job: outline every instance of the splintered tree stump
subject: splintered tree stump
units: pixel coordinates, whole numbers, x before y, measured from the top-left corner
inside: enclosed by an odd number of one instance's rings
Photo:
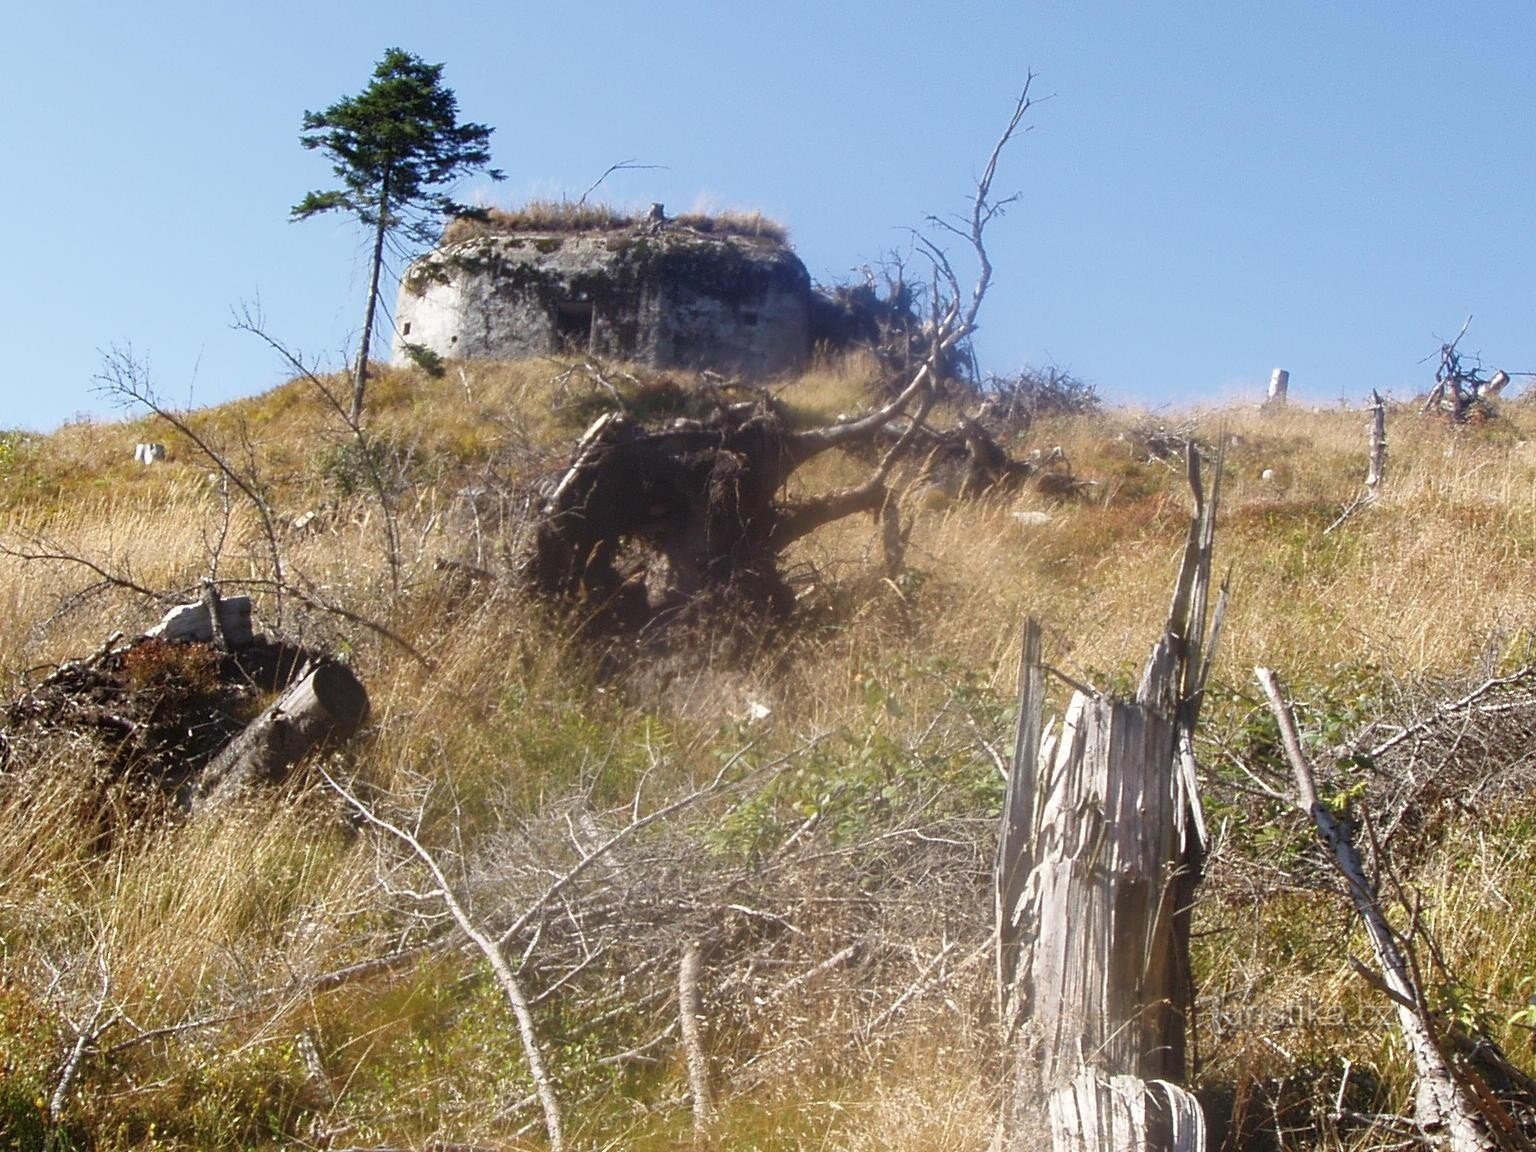
[[[1006,794],[996,879],[999,1003],[1013,1074],[998,1143],[1009,1152],[1203,1152],[1205,1135],[1201,1107],[1179,1083],[1184,1079],[1186,1018],[1190,1003],[1189,948],[1190,912],[1203,861],[1205,838],[1194,768],[1193,734],[1225,600],[1207,613],[1216,494],[1203,499],[1197,451],[1188,447],[1196,510],[1168,621],[1133,700],[1076,691],[1059,730],[1043,732],[1044,672],[1038,623],[1028,624],[1021,663],[1019,732]]]
[[[292,765],[313,750],[342,743],[356,733],[368,716],[369,702],[365,688],[348,667],[336,662],[321,663],[291,686],[282,696],[244,729],[205,769],[192,800],[193,811],[203,811],[225,803],[248,785],[259,782],[281,782]]]

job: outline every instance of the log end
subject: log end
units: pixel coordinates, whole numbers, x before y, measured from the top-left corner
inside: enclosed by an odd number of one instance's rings
[[[365,722],[370,710],[370,703],[365,688],[347,665],[329,662],[320,665],[315,671],[311,683],[315,698],[330,717],[334,738],[344,740],[353,735]]]

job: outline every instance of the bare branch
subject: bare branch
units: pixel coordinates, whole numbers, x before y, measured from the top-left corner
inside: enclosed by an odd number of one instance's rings
[[[546,1132],[552,1152],[562,1152],[564,1145],[563,1118],[552,1080],[546,1070],[528,999],[515,973],[507,961],[498,942],[489,937],[473,920],[459,900],[436,858],[412,833],[382,818],[322,769],[321,773],[327,783],[367,824],[387,833],[404,843],[429,871],[436,886],[435,895],[442,901],[460,930],[485,958],[514,1013],[530,1075],[534,1082],[544,1116]]]
[[[272,509],[253,472],[247,475],[232,464],[227,456],[198,431],[186,417],[160,400],[149,378],[147,366],[134,358],[130,349],[113,349],[104,356],[103,369],[97,376],[99,390],[116,397],[123,403],[140,405],[168,424],[183,436],[246,498],[257,514],[268,549],[274,580],[278,588],[276,611],[279,626],[283,616],[282,588],[286,581],[282,553]]]
[[[602,185],[609,176],[617,172],[643,170],[666,170],[666,166],[662,165],[637,163],[635,159],[631,158],[611,165],[585,190],[576,202],[577,207],[583,206],[586,202],[588,197]]]

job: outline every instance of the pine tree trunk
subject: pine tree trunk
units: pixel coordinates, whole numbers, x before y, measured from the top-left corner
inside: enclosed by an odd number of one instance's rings
[[[375,318],[382,264],[382,255],[388,220],[390,173],[386,167],[381,183],[376,228],[370,271],[370,285],[365,313],[365,320],[355,371],[351,415],[351,421],[354,428],[360,425],[368,373],[368,364]]]

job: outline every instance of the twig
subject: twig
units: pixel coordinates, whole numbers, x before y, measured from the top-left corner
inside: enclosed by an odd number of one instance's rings
[[[1280,730],[1282,744],[1296,782],[1298,806],[1309,816],[1331,854],[1334,868],[1346,882],[1351,901],[1365,926],[1385,983],[1397,1008],[1399,1024],[1413,1056],[1418,1076],[1415,1120],[1426,1131],[1445,1130],[1453,1152],[1492,1149],[1486,1118],[1477,1110],[1462,1081],[1440,1047],[1418,982],[1379,903],[1349,832],[1319,800],[1313,770],[1302,749],[1294,717],[1273,671],[1266,668],[1254,669]]]
[[[617,172],[639,170],[665,170],[666,166],[662,165],[638,163],[632,158],[611,165],[585,190],[576,202],[577,207],[583,206],[590,195],[611,175]]]
[[[1536,666],[1527,665],[1505,676],[1490,678],[1456,701],[1438,706],[1429,717],[1408,727],[1369,750],[1370,759],[1377,759],[1403,742],[1426,731],[1452,714],[1469,707],[1496,689],[1526,682],[1536,680]]]

